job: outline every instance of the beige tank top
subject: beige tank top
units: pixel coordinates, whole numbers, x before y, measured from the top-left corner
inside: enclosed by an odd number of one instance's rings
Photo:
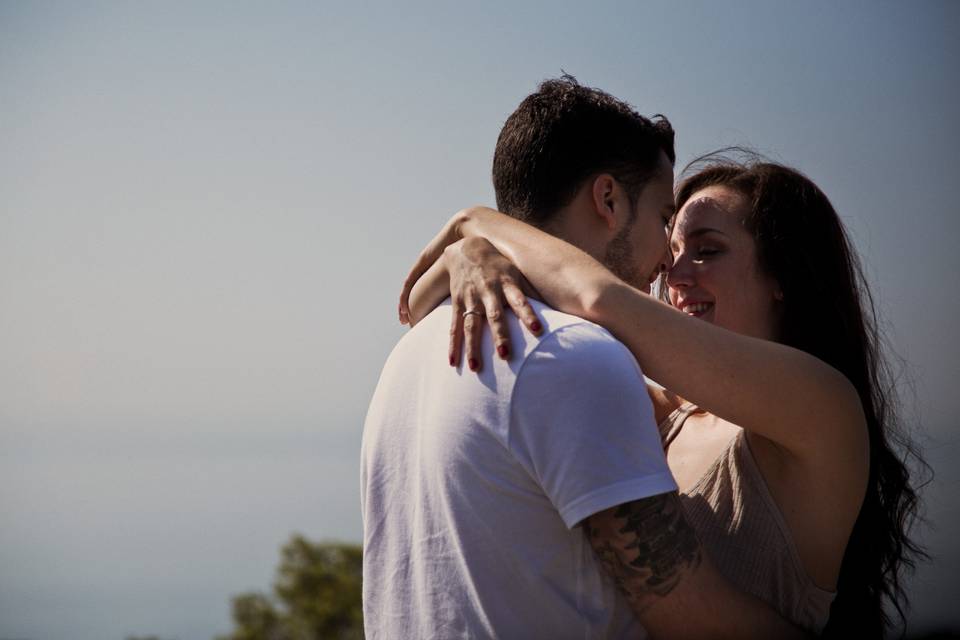
[[[685,512],[711,558],[722,574],[742,590],[755,595],[775,608],[783,617],[804,629],[819,634],[826,623],[835,593],[817,587],[804,569],[790,530],[771,494],[750,450],[745,434],[741,429],[696,484],[680,496]],[[688,417],[698,409],[695,405],[686,402],[659,425],[665,451],[676,437]]]

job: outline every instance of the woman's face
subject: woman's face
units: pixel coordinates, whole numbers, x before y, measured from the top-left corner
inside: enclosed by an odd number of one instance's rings
[[[677,214],[670,240],[673,265],[668,271],[666,280],[671,304],[685,313],[739,333],[769,340],[777,339],[778,301],[783,298],[775,280],[763,272],[758,262],[755,241],[743,224],[749,209],[745,198],[738,192],[724,186],[711,186],[693,194]]]

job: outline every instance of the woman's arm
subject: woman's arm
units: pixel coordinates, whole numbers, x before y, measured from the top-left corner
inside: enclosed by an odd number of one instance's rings
[[[856,390],[845,376],[811,355],[788,346],[735,333],[681,313],[620,282],[598,280],[589,294],[590,306],[582,309],[584,316],[606,327],[631,350],[651,378],[706,410],[761,436],[808,460],[826,460],[838,456],[863,469],[865,475],[869,447],[862,407]]]
[[[483,237],[514,263],[552,307],[596,322],[607,328],[635,354],[648,376],[702,408],[780,445],[785,450],[812,460],[839,457],[852,466],[866,468],[868,447],[865,423],[859,398],[853,386],[842,374],[811,355],[784,345],[741,335],[688,316],[623,283],[588,254],[554,236],[487,208],[472,208],[459,212],[421,256],[422,261],[446,247],[442,238]],[[418,262],[410,276],[421,268]]]

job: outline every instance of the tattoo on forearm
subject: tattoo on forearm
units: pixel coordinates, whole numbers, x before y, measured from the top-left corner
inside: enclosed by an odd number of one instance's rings
[[[635,604],[650,600],[651,595],[666,596],[677,586],[685,575],[697,567],[701,560],[701,547],[694,531],[686,520],[677,493],[667,493],[627,503],[587,519],[582,526],[596,553],[616,584]]]

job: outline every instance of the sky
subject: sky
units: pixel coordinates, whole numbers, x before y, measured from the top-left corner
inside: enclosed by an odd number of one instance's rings
[[[644,114],[666,113],[677,130],[678,166],[700,154],[736,143],[803,170],[831,197],[861,256],[900,367],[905,412],[937,475],[926,492],[924,539],[936,557],[911,581],[913,628],[959,627],[960,521],[956,391],[960,354],[953,341],[960,228],[956,191],[960,88],[960,3],[818,2],[482,3],[0,2],[0,538],[0,638],[93,640],[152,634],[181,640],[206,639],[230,629],[229,596],[269,588],[281,545],[296,531],[316,540],[360,541],[358,447],[365,410],[385,357],[403,331],[394,314],[399,286],[415,255],[452,213],[471,204],[494,204],[489,167],[497,134],[505,118],[541,80],[566,72],[626,100]]]

